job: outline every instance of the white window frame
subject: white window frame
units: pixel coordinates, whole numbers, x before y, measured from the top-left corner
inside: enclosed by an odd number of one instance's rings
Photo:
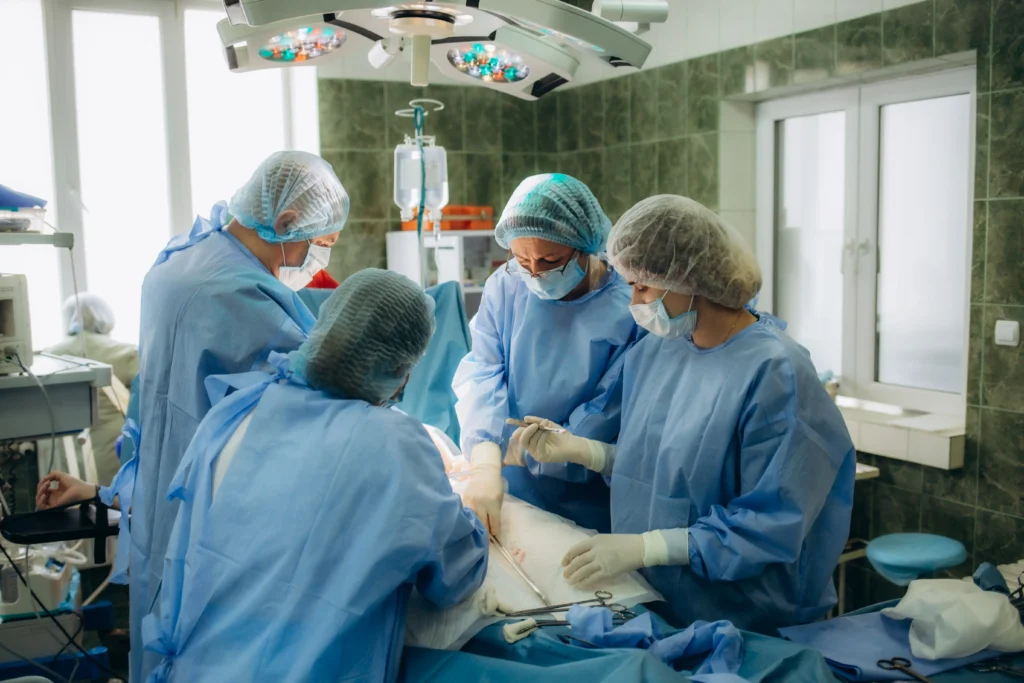
[[[73,50],[72,11],[81,10],[156,16],[160,21],[161,51],[165,114],[171,235],[188,232],[193,222],[186,72],[184,18],[186,9],[224,10],[222,0],[42,0],[48,64],[55,200],[60,222],[59,229],[74,234],[76,247],[72,252],[75,274],[68,259],[61,259],[60,274],[62,297],[72,296],[75,288],[73,275],[77,276],[78,291],[88,290],[88,275],[85,258],[88,236],[84,234],[83,206],[80,193],[80,170]],[[310,135],[300,136],[295,130],[298,119],[308,126],[310,120],[293,94],[298,91],[309,92],[293,75],[293,69],[283,69],[282,86],[286,148],[293,148],[302,136],[302,146],[311,146]],[[155,258],[155,254],[149,255],[132,254],[133,257]],[[111,88],[126,85],[112,83]]]
[[[966,265],[964,286],[969,293],[973,236],[973,194],[976,103],[976,74],[973,66],[843,88],[762,103],[757,108],[756,135],[756,250],[765,281],[759,306],[774,311],[775,243],[779,207],[776,202],[778,166],[777,123],[788,118],[842,111],[846,114],[845,202],[842,258],[843,288],[843,373],[840,390],[843,395],[905,408],[960,417],[966,415],[967,355],[968,351],[970,296],[966,297],[962,314],[964,323],[964,369],[958,392],[952,393],[882,384],[875,379],[877,346],[876,303],[879,260],[878,247],[879,120],[881,106],[960,94],[971,95],[969,168],[967,194],[969,210],[963,248]]]

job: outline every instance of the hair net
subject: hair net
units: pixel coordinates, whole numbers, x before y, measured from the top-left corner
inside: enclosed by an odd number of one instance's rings
[[[65,329],[69,335],[78,334],[83,328],[86,332],[107,335],[113,330],[115,323],[115,317],[112,309],[106,301],[94,294],[83,292],[78,295],[78,304],[74,295],[64,301],[62,313]],[[81,314],[84,324],[79,322],[79,305],[81,310]]]
[[[723,306],[739,309],[752,299],[761,288],[761,272],[753,253],[740,234],[713,212],[692,199],[673,195],[660,195],[643,200],[627,211],[613,228],[608,241],[609,260],[627,281],[687,294],[698,295]]]
[[[521,182],[506,206],[496,227],[495,238],[503,248],[508,249],[512,240],[523,237],[539,238],[574,248],[589,254],[596,254],[603,251],[611,223],[594,195],[586,185],[573,177],[562,174],[543,174],[530,177]]]
[[[229,213],[244,226],[254,230],[267,242],[276,243],[306,240],[340,231],[347,220],[350,203],[349,196],[329,164],[317,155],[299,151],[286,151],[273,153],[258,167],[247,183],[234,194],[229,205]],[[297,213],[296,219],[288,225],[286,234],[278,234],[273,227],[280,214],[289,209]]]
[[[294,354],[292,368],[303,375],[312,387],[345,397],[379,403],[394,395],[425,351],[434,330],[433,300],[419,287],[401,274],[378,269],[365,269],[349,277],[326,299],[319,312],[319,317],[308,338]]]

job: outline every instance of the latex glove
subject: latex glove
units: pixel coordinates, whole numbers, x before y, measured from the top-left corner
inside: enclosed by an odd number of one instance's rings
[[[495,443],[483,442],[473,447],[470,458],[472,467],[470,481],[463,495],[463,503],[474,511],[490,534],[500,537],[501,529],[501,509],[504,493],[504,485],[501,474],[501,464],[502,456],[500,448]]]
[[[574,545],[563,558],[562,565],[565,569],[564,576],[571,585],[589,589],[605,583],[624,573],[642,568],[674,564],[688,564],[688,528],[654,530],[639,534],[600,534]]]
[[[75,502],[90,500],[96,496],[98,492],[97,486],[73,477],[69,474],[61,472],[52,472],[41,479],[37,485],[36,502],[37,509],[44,510]],[[51,489],[51,482],[56,482],[57,486]]]
[[[575,463],[599,472],[603,470],[605,462],[605,453],[601,444],[572,434],[556,423],[539,417],[528,416],[523,419],[530,426],[517,428],[512,437],[538,462],[561,463]]]
[[[526,467],[527,465],[524,457],[525,451],[518,438],[520,429],[510,436],[508,444],[506,448],[504,463],[505,466],[511,466]]]

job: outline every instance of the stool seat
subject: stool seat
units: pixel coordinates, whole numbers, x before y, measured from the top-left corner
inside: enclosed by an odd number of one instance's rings
[[[966,560],[967,554],[963,544],[953,539],[938,535],[922,533],[897,533],[878,537],[869,543],[867,549],[867,557],[874,568],[883,576],[897,585],[906,585],[923,575],[930,575],[939,570],[957,566]]]

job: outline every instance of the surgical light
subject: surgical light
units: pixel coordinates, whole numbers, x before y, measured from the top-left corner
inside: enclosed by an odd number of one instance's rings
[[[295,21],[283,21],[256,28],[245,26],[234,26],[224,20],[218,22],[217,29],[225,48],[225,53],[230,70],[240,72],[273,67],[311,64],[318,65],[339,55],[347,44],[348,34],[342,28],[324,23],[320,15],[306,16],[298,27]]]
[[[475,43],[469,50],[454,48],[448,51],[447,59],[451,65],[471,77],[498,83],[513,83],[524,80],[530,75],[530,69],[521,56],[492,44]]]
[[[403,55],[411,56],[410,84],[422,87],[428,84],[431,62],[451,78],[533,101],[571,82],[582,65],[592,77],[600,70],[642,68],[651,51],[651,45],[609,20],[560,0],[443,0],[407,2],[392,0],[223,0],[228,19],[217,24],[232,71],[295,66],[309,62],[312,51],[317,51],[317,65],[336,59],[349,60],[355,51],[377,68],[385,67]],[[304,34],[292,32],[333,25],[340,33],[342,42],[329,52],[310,45],[305,60],[298,60],[299,53],[277,46],[301,44]],[[483,54],[473,48],[482,45]]]
[[[271,37],[259,50],[258,55],[266,60],[286,62],[293,61],[301,62],[313,59],[328,54],[341,47],[346,38],[345,32],[332,26],[312,27],[307,26]]]

